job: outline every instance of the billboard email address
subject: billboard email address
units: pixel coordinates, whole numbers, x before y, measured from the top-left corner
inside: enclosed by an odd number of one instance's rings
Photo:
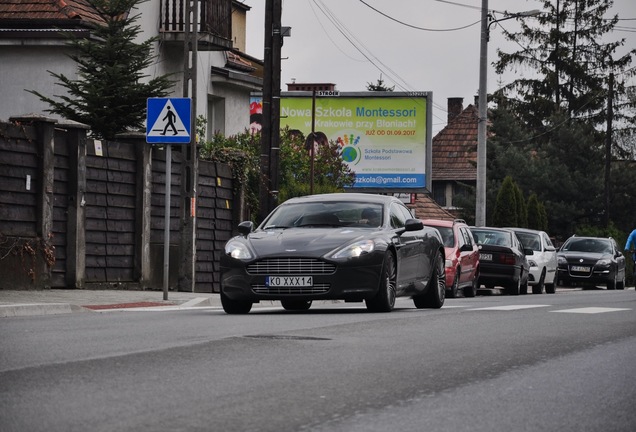
[[[384,174],[368,175],[361,174],[363,175],[356,175],[356,179],[354,187],[424,187],[425,185],[424,174],[408,175],[388,175]]]

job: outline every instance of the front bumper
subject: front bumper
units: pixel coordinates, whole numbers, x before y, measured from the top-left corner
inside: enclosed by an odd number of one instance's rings
[[[222,259],[221,268],[221,291],[232,300],[245,300],[256,302],[263,300],[301,299],[308,300],[330,300],[361,301],[374,295],[378,291],[384,256],[380,254],[370,254],[370,255],[341,262],[328,261],[329,272],[313,273],[306,269],[299,269],[295,266],[277,268],[264,266],[255,274],[253,265],[229,258]],[[269,287],[266,283],[267,276],[311,276],[313,281],[312,286],[306,287],[293,286],[283,287]],[[290,260],[303,260],[297,257],[289,257]],[[313,260],[317,262],[326,263],[321,260]]]

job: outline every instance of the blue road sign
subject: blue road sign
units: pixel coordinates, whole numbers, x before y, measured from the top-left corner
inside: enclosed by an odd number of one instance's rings
[[[183,144],[189,144],[191,140],[191,98],[147,98],[147,105],[146,132],[146,139],[147,143]]]

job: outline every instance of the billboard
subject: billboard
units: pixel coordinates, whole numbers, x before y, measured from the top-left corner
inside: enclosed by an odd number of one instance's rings
[[[312,110],[314,96],[312,92],[281,92],[280,128],[287,127],[292,130],[298,130],[306,136],[312,132],[312,122],[315,135],[336,142],[341,148],[341,156],[355,174],[355,182],[353,189],[378,192],[404,192],[421,193],[430,190],[430,172],[432,144],[432,94],[427,92],[316,92],[315,106]],[[252,98],[251,109],[258,107],[259,98]]]

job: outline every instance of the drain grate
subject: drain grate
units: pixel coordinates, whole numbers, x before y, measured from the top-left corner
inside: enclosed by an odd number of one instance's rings
[[[263,339],[282,340],[314,340],[319,341],[332,340],[329,338],[314,337],[306,336],[281,335],[280,335],[244,335],[245,338]]]

